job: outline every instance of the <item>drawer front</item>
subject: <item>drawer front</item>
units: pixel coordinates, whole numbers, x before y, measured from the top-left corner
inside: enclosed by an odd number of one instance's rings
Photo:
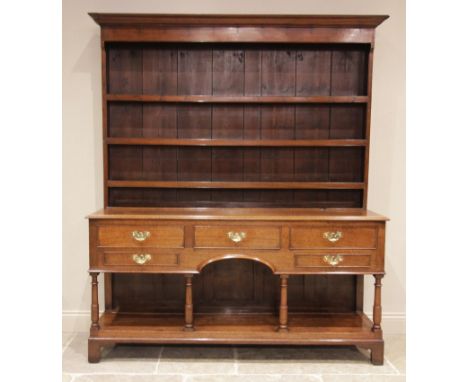
[[[335,254],[296,254],[294,257],[295,266],[299,268],[326,268],[332,270],[334,269],[360,267],[358,268],[370,268],[372,263],[372,256],[363,254]]]
[[[377,227],[353,227],[337,225],[338,226],[327,225],[312,227],[291,227],[290,249],[314,249],[337,248],[364,249],[375,249],[377,246],[378,236]]]
[[[157,253],[150,251],[104,251],[102,254],[102,263],[106,266],[134,266],[140,268],[144,268],[150,266],[164,266],[175,267],[179,265],[179,254],[173,253]]]
[[[257,249],[280,249],[280,227],[264,227],[220,226],[196,226],[194,230],[194,244],[195,248],[234,248]]]
[[[184,248],[184,230],[183,226],[143,225],[104,225],[98,227],[97,241],[99,246],[114,247],[143,247],[166,248]]]

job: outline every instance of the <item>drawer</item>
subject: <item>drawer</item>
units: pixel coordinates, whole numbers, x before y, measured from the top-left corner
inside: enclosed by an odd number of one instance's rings
[[[114,247],[144,247],[167,248],[183,248],[184,244],[184,226],[147,225],[143,224],[141,225],[103,225],[98,227],[97,240],[99,246]]]
[[[372,263],[372,255],[360,254],[335,254],[298,254],[294,255],[294,262],[296,267],[301,268],[327,268],[334,269],[354,267],[361,267],[370,268]]]
[[[354,227],[338,225],[322,225],[324,226],[304,227],[291,227],[290,249],[314,249],[337,248],[364,249],[375,249],[377,245],[378,234],[377,227]]]
[[[234,248],[257,249],[280,249],[280,227],[270,227],[260,226],[256,227],[234,226],[196,226],[194,229],[194,243],[195,248]]]
[[[153,251],[102,251],[102,264],[106,266],[131,266],[142,267],[142,268],[150,266],[169,266],[173,267],[179,265],[179,254],[175,253],[156,253]]]

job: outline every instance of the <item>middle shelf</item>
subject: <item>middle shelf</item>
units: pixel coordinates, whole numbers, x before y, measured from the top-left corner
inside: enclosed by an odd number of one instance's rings
[[[193,189],[197,188],[204,189],[206,188],[211,189],[363,189],[366,184],[359,182],[269,182],[265,181],[261,182],[229,181],[165,181],[109,180],[107,182],[108,187],[115,187],[124,188],[128,187],[149,188],[188,188]]]
[[[106,143],[112,145],[143,145],[166,146],[204,146],[227,147],[344,147],[367,146],[367,140],[363,139],[300,139],[296,140],[286,139],[266,139],[262,140],[254,139],[196,139],[162,138],[132,137],[134,138],[120,138],[110,137],[105,140]]]

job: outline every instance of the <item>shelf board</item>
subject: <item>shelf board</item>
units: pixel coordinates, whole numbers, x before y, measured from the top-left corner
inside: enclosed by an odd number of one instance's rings
[[[367,140],[361,139],[339,139],[317,140],[286,140],[282,139],[274,140],[253,140],[231,139],[188,139],[154,138],[117,138],[114,137],[106,139],[106,143],[112,145],[143,145],[166,146],[183,146],[234,147],[342,147],[367,146]]]
[[[122,342],[145,343],[220,343],[253,344],[257,343],[268,344],[338,344],[355,343],[355,341],[377,341],[381,340],[380,334],[372,331],[372,323],[364,313],[334,313],[322,314],[318,313],[298,314],[290,313],[288,325],[289,331],[285,333],[277,332],[278,318],[276,314],[194,314],[194,331],[183,331],[184,319],[183,315],[171,314],[123,313],[105,312],[100,319],[100,329],[95,338],[118,338]]]
[[[125,180],[107,180],[107,187],[126,188],[179,188],[202,189],[365,189],[365,183],[357,182],[274,182],[251,182],[233,181],[229,182],[223,181],[143,181],[135,180],[131,181]]]
[[[311,96],[307,97],[289,96],[221,96],[199,95],[188,95],[182,96],[170,95],[146,95],[140,94],[136,95],[126,94],[106,94],[106,101],[146,102],[177,103],[227,103],[242,104],[246,103],[263,104],[289,104],[312,103],[366,103],[370,100],[368,96]]]

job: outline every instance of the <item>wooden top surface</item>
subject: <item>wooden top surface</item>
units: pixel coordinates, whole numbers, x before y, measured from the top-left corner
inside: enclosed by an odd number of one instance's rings
[[[375,28],[390,16],[384,15],[275,15],[211,14],[207,15],[199,14],[137,14],[115,13],[89,13],[96,23],[102,26],[171,26],[272,26],[303,27],[360,28]]]
[[[135,219],[178,220],[246,220],[269,221],[316,221],[320,220],[343,221],[386,221],[390,219],[368,210],[356,209],[348,209],[344,210],[334,209],[280,208],[143,208],[111,207],[99,210],[86,217],[91,220],[102,219]]]

